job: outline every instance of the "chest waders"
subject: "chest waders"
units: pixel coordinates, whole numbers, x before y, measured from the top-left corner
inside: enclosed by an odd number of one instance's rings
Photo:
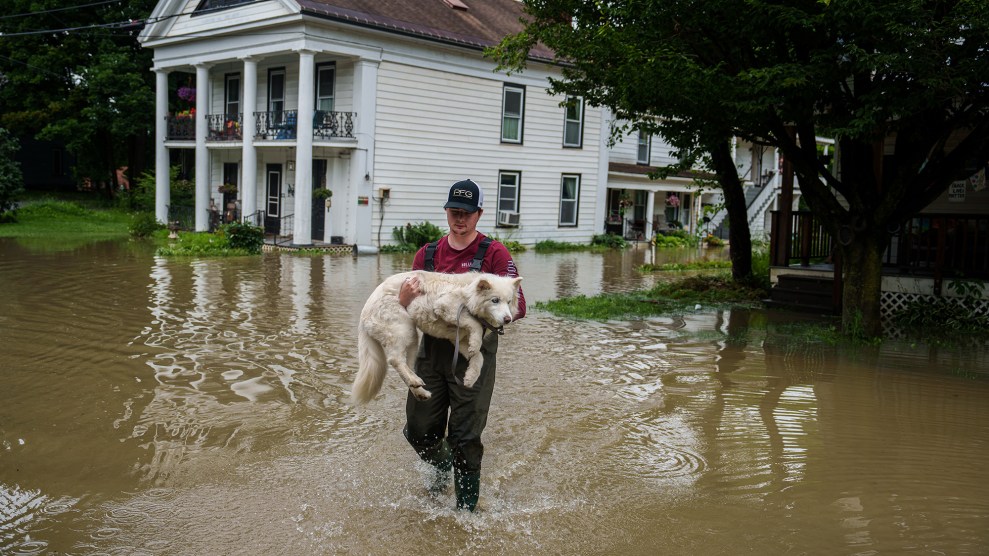
[[[474,511],[479,497],[480,473],[483,445],[480,438],[486,422],[495,380],[496,356],[498,341],[497,334],[486,334],[480,351],[485,355],[480,377],[470,389],[457,384],[459,378],[465,373],[467,362],[464,358],[453,359],[456,347],[450,341],[423,335],[415,363],[415,370],[425,383],[424,387],[432,393],[431,399],[420,401],[409,395],[406,406],[407,423],[403,432],[421,459],[435,467],[435,475],[429,488],[431,493],[438,494],[445,490],[453,474],[457,508]],[[493,239],[483,238],[469,268],[473,272],[480,272],[484,257]],[[434,258],[437,242],[426,245],[424,270],[435,271]]]

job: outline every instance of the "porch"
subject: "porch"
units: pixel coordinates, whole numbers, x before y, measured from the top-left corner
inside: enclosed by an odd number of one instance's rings
[[[891,235],[883,256],[882,312],[885,317],[895,305],[924,296],[941,297],[944,293],[944,280],[966,279],[989,280],[989,214],[918,214],[907,221]],[[786,222],[781,211],[773,211],[770,241],[770,278],[773,285],[770,301],[784,306],[837,314],[841,311],[842,269],[840,257],[836,257],[834,240],[810,211],[793,211]],[[842,230],[840,241],[850,241],[853,229]]]

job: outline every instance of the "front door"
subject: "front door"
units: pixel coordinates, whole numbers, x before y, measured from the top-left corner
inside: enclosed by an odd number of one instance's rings
[[[311,239],[317,241],[324,241],[326,211],[326,199],[322,197],[317,197],[315,194],[312,199],[311,218],[312,230]],[[327,188],[327,160],[323,159],[314,159],[312,171],[312,185],[314,191]]]
[[[266,185],[265,189],[266,193],[265,204],[265,232],[270,234],[279,235],[280,233],[282,164],[266,164]]]

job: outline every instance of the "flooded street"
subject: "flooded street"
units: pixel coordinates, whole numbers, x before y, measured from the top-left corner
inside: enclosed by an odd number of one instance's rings
[[[405,387],[392,371],[378,399],[358,410],[346,402],[356,369],[356,324],[365,298],[385,276],[408,269],[412,256],[333,257],[280,254],[228,259],[162,259],[141,243],[102,243],[54,253],[3,238],[0,242],[0,554],[617,554],[989,554],[989,374],[986,349],[948,350],[888,342],[878,349],[806,344],[769,331],[778,323],[805,317],[776,311],[708,312],[636,322],[587,323],[562,319],[531,307],[531,303],[564,296],[649,287],[655,278],[638,274],[636,265],[654,260],[644,251],[516,256],[531,313],[507,329],[499,350],[498,380],[487,429],[478,514],[454,512],[453,490],[434,498],[426,494],[427,470],[403,438]]]

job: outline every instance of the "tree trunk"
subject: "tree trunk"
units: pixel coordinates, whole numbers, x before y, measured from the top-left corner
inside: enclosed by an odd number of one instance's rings
[[[880,336],[882,332],[880,312],[882,277],[882,257],[886,242],[884,237],[864,232],[855,235],[850,244],[842,248],[844,273],[842,311],[842,330],[846,335],[870,338]]]
[[[716,143],[710,150],[713,165],[723,192],[729,223],[729,253],[732,264],[732,275],[735,282],[744,282],[752,279],[752,248],[744,190],[733,160],[729,140]]]

